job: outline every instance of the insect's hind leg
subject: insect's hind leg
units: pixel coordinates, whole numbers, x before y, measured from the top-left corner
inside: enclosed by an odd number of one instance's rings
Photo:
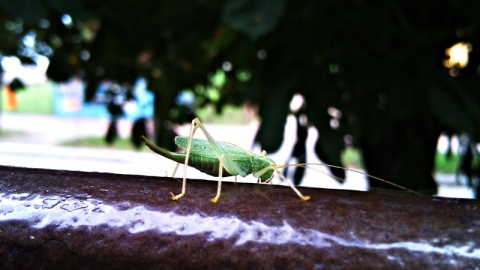
[[[185,195],[186,189],[186,176],[190,152],[192,141],[193,136],[198,126],[195,121],[192,121],[190,131],[189,138],[186,151],[185,164],[183,181],[182,186],[182,191],[180,194],[176,195],[172,193],[172,200],[177,200],[181,198]]]
[[[181,163],[177,163],[171,177],[174,178],[177,170],[178,170],[178,168],[180,164]]]
[[[192,139],[195,132],[199,127],[207,139],[213,151],[217,157],[220,163],[219,170],[219,181],[218,185],[217,196],[211,201],[216,202],[220,196],[221,192],[221,187],[222,173],[224,169],[233,175],[238,175],[245,176],[246,172],[239,167],[233,160],[215,141],[197,117],[191,122],[190,134],[186,150],[184,178],[182,190],[182,193],[178,195],[175,195],[171,198],[174,200],[181,198],[185,194],[186,180],[186,171],[190,154],[190,150],[192,145]]]

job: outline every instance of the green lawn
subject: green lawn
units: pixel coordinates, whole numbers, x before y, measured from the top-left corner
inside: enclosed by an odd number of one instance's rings
[[[111,148],[125,150],[130,150],[134,149],[133,145],[129,138],[118,138],[112,146],[108,146],[105,141],[103,137],[89,137],[75,140],[62,142],[60,145],[65,146],[87,147],[106,148]],[[450,173],[455,173],[460,159],[458,155],[454,155],[449,158],[443,153],[437,152],[435,159],[435,171],[438,172],[452,174]],[[363,169],[363,164],[361,154],[359,150],[351,148],[346,150],[342,153],[342,162],[344,167]],[[145,147],[142,147],[142,150],[149,150]],[[5,136],[4,134],[0,132],[0,136]]]
[[[0,138],[4,138],[9,137],[18,136],[22,134],[22,132],[7,130],[0,130]]]
[[[437,152],[437,153],[435,157],[435,171],[443,173],[456,173],[456,171],[458,167],[461,160],[461,156],[457,154],[454,154],[450,156],[448,156],[444,153]],[[476,167],[480,166],[480,161],[479,159],[474,157],[472,167]]]
[[[54,114],[54,108],[53,104],[54,98],[54,87],[53,83],[49,82],[48,83],[37,85],[33,85],[29,86],[23,90],[19,90],[16,94],[17,100],[17,109],[12,110],[7,107],[6,91],[2,91],[1,101],[2,103],[1,105],[2,111],[24,113],[47,114]]]
[[[223,110],[221,114],[217,114],[214,105],[210,105],[203,108],[196,110],[197,117],[199,117],[202,121],[206,123],[225,124],[230,124],[234,125],[241,124],[246,124],[246,115],[242,107],[237,107],[228,105],[224,106]]]
[[[347,167],[356,168],[363,168],[363,163],[361,153],[362,152],[357,149],[353,148],[349,148],[345,150],[344,150],[342,154],[341,153],[341,158],[343,166]]]
[[[17,101],[18,107],[14,110],[8,110],[7,108],[5,91],[2,91],[1,102],[1,107],[4,111],[23,113],[54,114],[54,108],[53,104],[54,98],[54,86],[51,82],[39,85],[33,85],[23,90],[17,91]],[[210,123],[233,124],[244,124],[246,120],[245,113],[242,107],[225,106],[221,114],[216,114],[214,106],[208,106],[197,111],[197,116],[206,122]],[[94,147],[107,148],[112,147],[118,149],[135,149],[129,138],[120,138],[116,140],[113,146],[108,146],[103,137],[86,138],[70,141],[65,141],[59,145],[72,146]],[[446,154],[438,152],[435,157],[435,171],[445,173],[455,173],[461,158],[457,154],[447,158]],[[347,149],[342,154],[342,162],[345,167],[363,168],[363,165],[360,151],[356,149]],[[0,137],[4,137],[18,135],[18,133],[4,130],[0,130]],[[479,160],[474,160],[478,165]]]
[[[85,137],[87,138],[75,139],[77,140],[64,141],[58,145],[65,146],[83,147],[104,148],[110,148],[124,150],[131,150],[135,149],[132,143],[129,138],[117,138],[114,142],[112,146],[109,146],[105,141],[105,137]],[[144,149],[148,149],[143,147],[142,147]]]
[[[460,161],[460,155],[452,155],[451,157],[447,157],[446,153],[437,152],[435,158],[435,171],[437,172],[449,174],[456,172],[458,165]],[[346,150],[342,153],[342,162],[344,166],[348,167],[359,168],[363,168],[363,163],[361,153],[358,149],[351,148]]]

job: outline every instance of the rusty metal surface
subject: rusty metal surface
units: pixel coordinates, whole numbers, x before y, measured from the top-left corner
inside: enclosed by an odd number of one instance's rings
[[[472,268],[480,266],[480,203],[474,200],[437,198],[408,195],[301,188],[302,192],[313,197],[309,202],[302,201],[286,186],[224,183],[222,196],[216,205],[209,201],[216,193],[216,182],[191,180],[187,183],[187,196],[177,201],[171,201],[169,191],[178,192],[181,187],[181,180],[168,178],[4,167],[0,166],[0,268],[5,269],[60,267],[64,269],[175,268],[243,269],[247,268],[266,269],[312,269],[353,267],[364,268]]]

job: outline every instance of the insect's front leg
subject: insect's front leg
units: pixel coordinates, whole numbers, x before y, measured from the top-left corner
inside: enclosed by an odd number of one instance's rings
[[[265,167],[257,172],[254,173],[254,175],[258,176],[258,177],[264,174],[268,171],[273,169],[279,176],[282,180],[286,182],[290,187],[301,199],[306,201],[310,199],[310,196],[307,195],[307,196],[302,195],[300,191],[297,189],[295,187],[291,182],[287,180],[283,174],[279,171],[275,164],[274,165],[273,163],[268,166]]]
[[[284,175],[280,172],[274,164],[269,165],[275,170],[275,171],[293,190],[302,200],[306,201],[310,199],[310,196],[307,195],[307,196],[301,194],[301,192],[297,189],[295,187],[291,182],[286,179]]]

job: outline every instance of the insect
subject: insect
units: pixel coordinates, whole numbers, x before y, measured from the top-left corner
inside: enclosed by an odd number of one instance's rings
[[[275,172],[302,200],[308,201],[311,197],[302,194],[291,182],[286,179],[279,169],[291,166],[308,167],[309,164],[278,165],[271,159],[264,150],[260,155],[246,150],[231,143],[219,142],[215,141],[197,117],[191,123],[190,132],[189,136],[179,136],[175,137],[175,142],[179,148],[185,150],[185,153],[170,152],[155,145],[144,136],[141,136],[145,143],[152,151],[178,163],[174,171],[174,176],[180,162],[185,164],[182,188],[181,194],[176,195],[171,193],[173,200],[177,200],[183,197],[186,191],[186,179],[187,167],[190,166],[210,175],[219,177],[218,181],[217,194],[211,201],[217,203],[221,193],[221,187],[222,177],[233,176],[240,176],[244,177],[251,174],[261,182],[270,182]],[[208,140],[192,138],[199,127]],[[380,178],[364,174],[375,179],[386,182],[403,189],[416,193],[412,191]],[[338,168],[343,167],[325,164],[317,164]],[[350,169],[345,169],[363,174],[364,173]]]

